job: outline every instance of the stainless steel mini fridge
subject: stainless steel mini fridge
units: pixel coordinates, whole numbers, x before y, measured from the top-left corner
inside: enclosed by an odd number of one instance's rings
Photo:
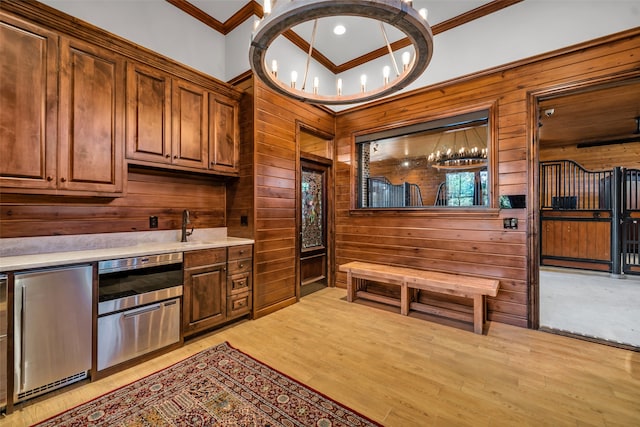
[[[0,409],[5,408],[7,401],[6,375],[7,371],[7,314],[8,310],[7,303],[7,276],[0,273]]]
[[[90,265],[75,266],[37,270],[15,274],[14,293],[14,402],[18,402],[47,392],[82,379],[87,378],[91,365],[92,333],[92,289],[93,271]]]

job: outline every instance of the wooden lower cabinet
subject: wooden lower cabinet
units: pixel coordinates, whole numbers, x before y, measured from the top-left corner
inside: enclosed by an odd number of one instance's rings
[[[193,251],[184,253],[184,278],[183,301],[183,333],[185,337],[213,327],[225,321],[226,317],[226,247],[217,249]]]
[[[252,301],[251,294],[252,244],[227,248],[221,248],[184,252],[183,326],[183,336],[187,337],[213,328],[236,318],[251,314]]]
[[[247,315],[251,313],[252,305],[252,245],[241,245],[243,246],[228,247],[227,289],[227,315],[231,318]]]

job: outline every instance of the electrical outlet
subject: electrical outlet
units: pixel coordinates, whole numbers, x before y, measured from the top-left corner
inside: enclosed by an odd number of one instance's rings
[[[506,229],[517,229],[518,227],[518,219],[516,218],[504,218],[503,221],[503,228]]]
[[[248,216],[246,215],[241,215],[240,218],[240,222],[241,226],[248,226]]]
[[[156,216],[150,216],[149,219],[149,228],[158,228],[158,217]]]

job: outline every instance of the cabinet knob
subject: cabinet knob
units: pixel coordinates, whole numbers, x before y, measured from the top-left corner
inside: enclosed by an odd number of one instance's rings
[[[53,177],[52,176],[48,176],[47,175],[46,180],[50,182],[53,181]]]
[[[64,183],[65,182],[67,181],[65,177],[63,177],[59,180]]]
[[[244,264],[240,263],[242,264],[239,264],[239,268],[244,268]]]
[[[170,154],[165,154],[167,155],[164,157],[169,158],[171,157]]]
[[[173,158],[175,159],[178,159],[178,156],[176,155],[175,154]]]

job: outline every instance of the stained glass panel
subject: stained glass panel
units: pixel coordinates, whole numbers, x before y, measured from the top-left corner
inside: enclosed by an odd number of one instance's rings
[[[303,170],[302,175],[302,248],[307,249],[322,246],[324,246],[323,235],[323,208],[322,204],[323,198],[323,174],[319,172],[311,170]]]

